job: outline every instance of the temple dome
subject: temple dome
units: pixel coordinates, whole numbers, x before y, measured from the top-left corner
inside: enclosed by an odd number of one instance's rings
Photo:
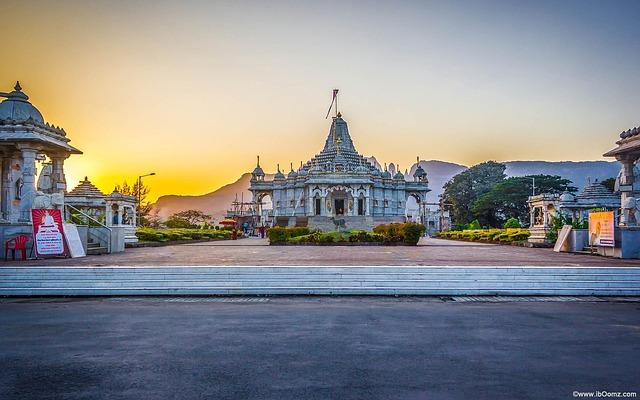
[[[12,92],[2,95],[8,97],[0,103],[0,120],[15,120],[22,121],[31,119],[40,123],[44,123],[44,118],[37,108],[32,105],[28,100],[29,98],[26,94],[22,92],[19,82],[17,82]]]
[[[560,201],[565,202],[574,202],[575,200],[575,195],[567,191],[565,191],[560,197]]]
[[[253,170],[252,174],[256,176],[264,176],[265,174],[262,168],[259,165]]]
[[[398,168],[398,170],[394,177],[395,180],[404,180],[404,174]]]
[[[264,171],[263,170],[260,165],[260,158],[261,157],[257,156],[257,161],[256,166],[252,173],[253,176],[256,177],[264,177],[265,175]]]
[[[285,179],[285,175],[280,171],[279,165],[278,164],[278,169],[276,175],[275,173],[274,179],[279,180],[283,180]]]

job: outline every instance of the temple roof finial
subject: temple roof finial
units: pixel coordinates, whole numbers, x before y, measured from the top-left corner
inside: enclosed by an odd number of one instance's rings
[[[14,90],[19,91],[23,90],[22,89],[20,85],[19,81],[16,81],[16,83],[14,87]]]
[[[261,156],[257,155],[257,167],[261,166],[260,165],[260,157]]]

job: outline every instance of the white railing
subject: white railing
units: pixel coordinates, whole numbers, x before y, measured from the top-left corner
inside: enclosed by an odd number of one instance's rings
[[[68,222],[72,222],[71,218],[73,214],[70,210],[72,210],[77,214],[79,214],[86,219],[96,224],[98,226],[93,226],[87,223],[88,230],[87,231],[89,236],[97,240],[101,245],[106,243],[107,252],[111,254],[111,247],[112,229],[96,219],[75,207],[67,204],[65,204],[65,218]],[[106,238],[104,233],[106,232]]]

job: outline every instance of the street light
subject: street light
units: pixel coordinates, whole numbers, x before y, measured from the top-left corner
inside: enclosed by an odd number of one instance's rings
[[[531,177],[532,181],[532,196],[535,196],[535,176],[533,176]]]
[[[137,191],[137,206],[138,208],[136,218],[137,225],[140,226],[141,214],[140,216],[141,206],[141,186],[142,178],[156,175],[155,171],[150,173],[143,175],[138,176],[137,182],[138,186]]]

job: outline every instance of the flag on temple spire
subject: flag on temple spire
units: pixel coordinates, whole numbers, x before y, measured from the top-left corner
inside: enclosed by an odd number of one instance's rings
[[[339,91],[339,89],[333,89],[333,92],[331,104],[326,115],[325,119],[327,119],[335,102],[336,105],[336,116],[337,114],[337,95]]]

